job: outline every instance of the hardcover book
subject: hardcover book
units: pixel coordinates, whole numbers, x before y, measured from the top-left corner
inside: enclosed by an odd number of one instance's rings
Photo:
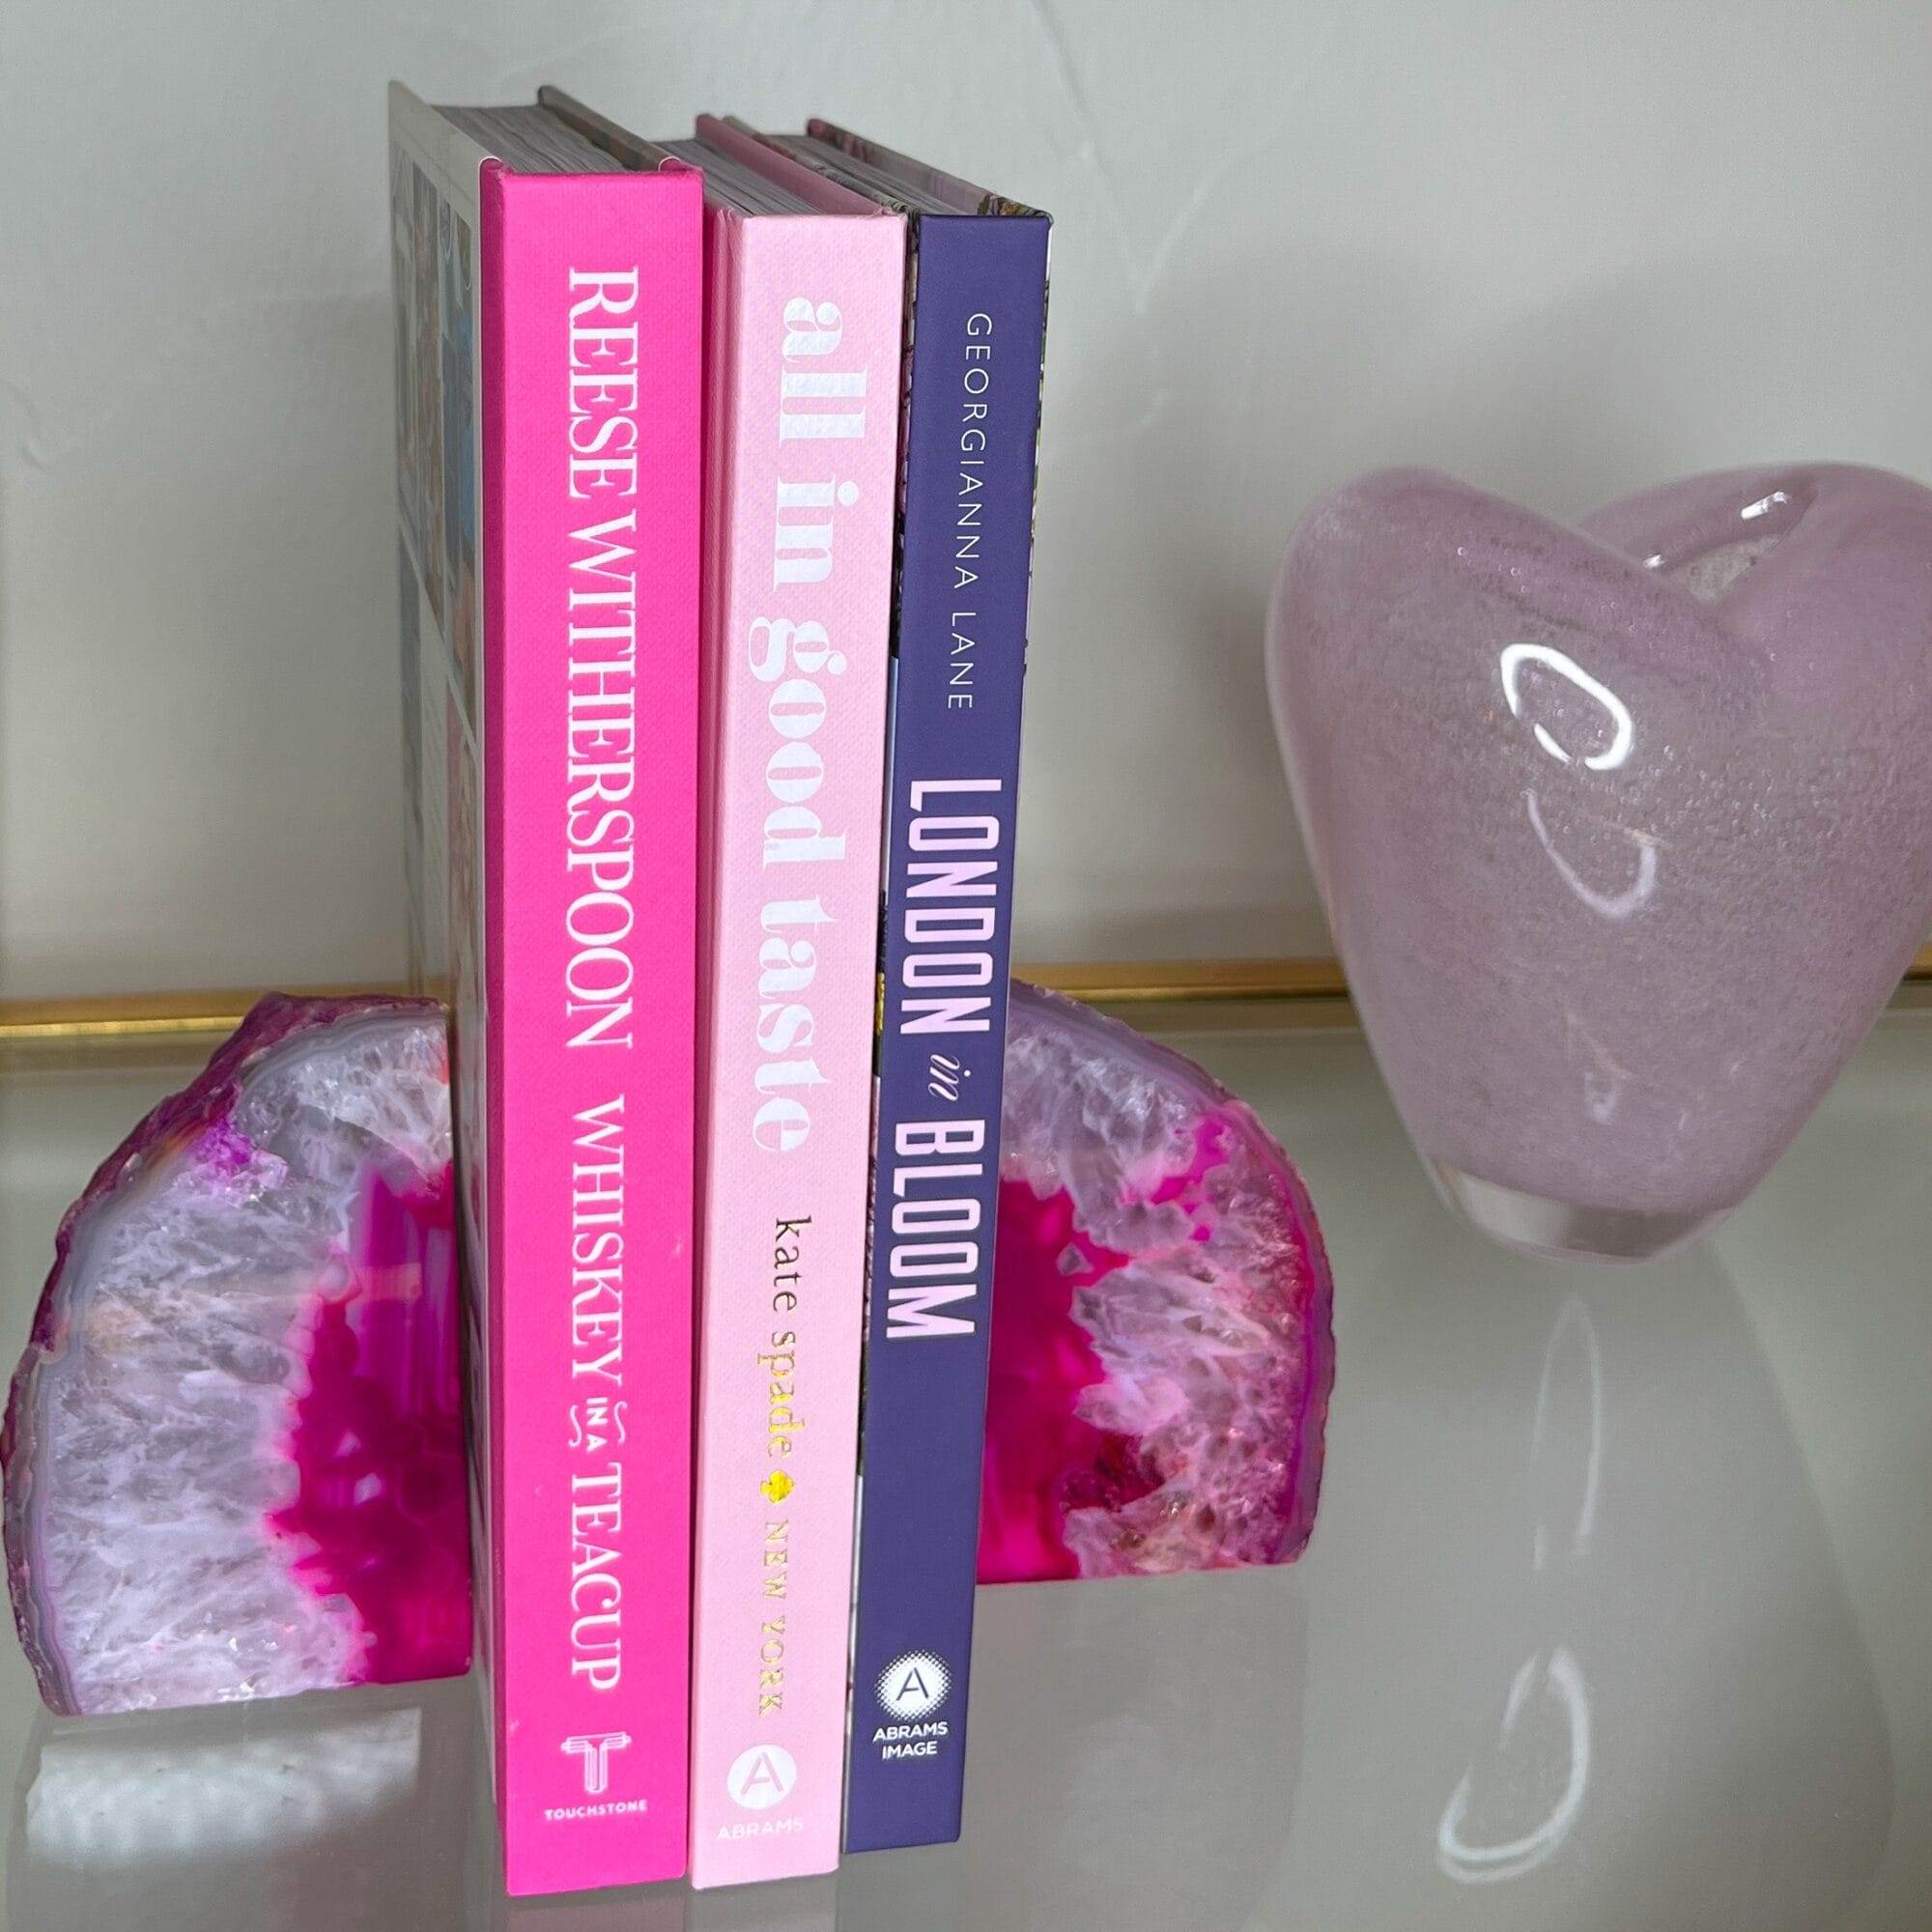
[[[662,1879],[684,1870],[687,1820],[701,282],[701,182],[686,167],[631,172],[541,109],[432,108],[399,86],[389,99],[412,979],[452,1005],[479,1630],[507,1888],[519,1895]]]
[[[901,526],[892,668],[873,1183],[846,1828],[846,1847],[858,1851],[952,1841],[960,1833],[988,1353],[1007,1008],[1011,875],[1047,275],[1048,217],[823,122],[800,137],[773,137],[776,146],[908,216],[909,261]]]
[[[905,243],[904,218],[715,119],[700,119],[696,141],[643,143],[555,96],[544,96],[575,124],[638,164],[668,155],[703,167],[707,198],[706,858],[699,1122],[701,1222],[691,1871],[699,1888],[832,1870],[839,1857],[870,1123],[870,1080]]]

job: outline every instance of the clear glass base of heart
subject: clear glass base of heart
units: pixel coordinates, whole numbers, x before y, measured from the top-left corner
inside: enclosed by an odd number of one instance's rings
[[[1426,1163],[1440,1194],[1450,1207],[1483,1234],[1518,1251],[1543,1258],[1597,1260],[1611,1264],[1639,1263],[1656,1259],[1702,1236],[1725,1217],[1729,1208],[1707,1212],[1649,1213],[1587,1206],[1542,1197],[1470,1176],[1440,1160]]]

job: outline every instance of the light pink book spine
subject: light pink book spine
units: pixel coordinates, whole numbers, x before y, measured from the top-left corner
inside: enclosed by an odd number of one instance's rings
[[[489,1639],[497,1798],[508,1890],[525,1895],[664,1879],[683,1873],[687,1841],[701,318],[701,189],[696,175],[528,176],[488,162],[481,173],[488,1055]]]
[[[802,189],[825,214],[754,216],[710,212],[710,460],[706,551],[707,939],[701,970],[700,1332],[691,1875],[700,1888],[833,1870],[840,1837],[871,1093],[871,1060],[904,241],[903,220],[810,180]]]

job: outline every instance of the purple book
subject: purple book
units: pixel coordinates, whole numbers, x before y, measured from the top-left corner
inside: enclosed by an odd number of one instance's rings
[[[854,1852],[952,1841],[960,1830],[994,1254],[1013,844],[1048,249],[1048,218],[818,121],[781,147],[908,216],[907,391],[889,743],[872,1218],[845,1843]]]

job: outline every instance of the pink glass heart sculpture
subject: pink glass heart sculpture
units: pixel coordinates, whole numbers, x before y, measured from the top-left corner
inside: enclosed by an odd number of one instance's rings
[[[1288,545],[1268,621],[1267,661],[1278,729],[1321,895],[1367,1034],[1411,1136],[1449,1202],[1497,1239],[1537,1252],[1640,1260],[1698,1235],[1745,1198],[1788,1144],[1884,1006],[1932,922],[1932,492],[1880,470],[1826,465],[1703,475],[1633,497],[1569,527],[1433,471],[1372,473],[1315,505]]]
[[[1334,1361],[1329,1266],[1311,1205],[1293,1166],[1248,1108],[1193,1063],[1070,1001],[1014,981],[1008,1042],[980,1566],[982,1582],[1121,1576],[1286,1562],[1299,1553],[1314,1524]]]
[[[101,1168],[67,1216],[0,1436],[9,1578],[20,1636],[49,1706],[69,1714],[189,1705],[460,1673],[469,1661],[469,1579],[447,1059],[442,1015],[433,1004],[374,998],[335,1001],[263,1000],[191,1087],[158,1105]]]

